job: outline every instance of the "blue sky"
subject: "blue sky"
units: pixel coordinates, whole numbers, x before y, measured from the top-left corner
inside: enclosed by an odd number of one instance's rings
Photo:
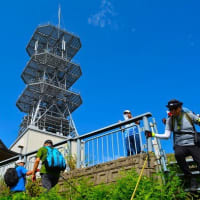
[[[200,96],[199,89],[200,55],[200,1],[191,1],[129,0],[122,1],[118,0],[75,0],[71,1],[65,0],[41,0],[2,1],[0,9],[1,27],[0,37],[1,41],[0,53],[1,57],[0,87],[1,91],[0,106],[0,138],[8,147],[16,139],[20,122],[24,114],[19,111],[15,104],[18,97],[26,86],[20,78],[21,73],[29,59],[25,48],[35,29],[38,25],[50,22],[56,25],[58,21],[57,17],[58,5],[60,3],[62,12],[61,23],[62,27],[80,36],[82,43],[82,48],[73,60],[81,65],[83,75],[72,88],[80,91],[84,103],[72,114],[80,135],[116,122],[122,118],[123,109],[130,109],[135,116],[150,111],[157,120],[159,133],[163,133],[164,127],[161,120],[166,114],[165,106],[170,99],[176,98],[184,102],[184,106],[199,114],[199,103]],[[170,140],[162,143],[167,152],[172,152],[172,146]]]

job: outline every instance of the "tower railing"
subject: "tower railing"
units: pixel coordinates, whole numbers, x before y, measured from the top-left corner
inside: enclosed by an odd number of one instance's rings
[[[123,157],[130,156],[133,154],[131,153],[127,155],[127,147],[130,147],[131,144],[125,145],[125,130],[137,126],[139,132],[141,152],[140,153],[145,153],[154,152],[156,156],[157,160],[160,165],[162,170],[167,171],[166,162],[166,157],[164,152],[162,149],[159,139],[156,139],[157,142],[152,142],[152,138],[146,138],[144,132],[146,130],[154,129],[153,131],[157,132],[157,129],[155,121],[152,117],[151,113],[145,113],[135,117],[128,120],[119,122],[97,130],[78,136],[74,138],[69,138],[60,142],[55,144],[54,147],[59,148],[65,157],[70,155],[76,157],[76,167],[81,168],[88,167],[114,160]],[[4,174],[7,168],[15,165],[16,160],[23,158],[26,160],[26,168],[29,170],[33,168],[33,165],[37,151],[35,151],[23,155],[19,155],[9,159],[0,162],[0,175]],[[138,120],[140,121],[140,125],[133,124]],[[136,147],[134,154],[138,154]],[[74,144],[76,144],[76,148],[74,148]],[[70,170],[69,166],[66,170]]]

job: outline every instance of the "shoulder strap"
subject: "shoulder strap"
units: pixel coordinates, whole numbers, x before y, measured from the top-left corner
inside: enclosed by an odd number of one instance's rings
[[[180,130],[181,129],[182,121],[184,113],[182,112],[180,117],[181,118],[177,119],[173,116],[171,116],[172,124],[171,128],[174,133],[175,121],[176,119],[177,123],[177,130]]]
[[[174,129],[175,119],[172,115],[171,117],[171,123],[172,127],[171,125],[171,130],[173,133],[173,148],[175,145],[175,136]]]
[[[191,118],[187,112],[184,112],[185,115],[188,121],[189,121],[193,128],[196,133],[196,127],[195,129],[194,123],[193,123]]]
[[[181,118],[180,117],[180,121],[179,126],[181,122],[182,124],[182,120],[184,113],[187,119],[190,123],[192,126],[195,132],[196,130],[194,124],[195,123],[193,123],[191,118],[187,112],[183,112],[183,114]],[[171,120],[172,118],[172,126],[171,126],[173,133],[174,131],[174,129],[175,119],[172,115]]]
[[[24,175],[18,176],[17,168],[20,166],[15,166],[15,168],[18,178],[24,177],[22,176]]]
[[[171,131],[174,132],[174,129],[175,119],[172,115],[171,118],[171,123],[172,127],[171,125]]]
[[[54,149],[48,146],[45,146],[45,147],[48,151],[52,151]]]

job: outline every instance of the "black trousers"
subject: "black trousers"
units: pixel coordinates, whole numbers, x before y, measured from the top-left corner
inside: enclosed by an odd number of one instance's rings
[[[48,190],[49,190],[57,184],[59,179],[59,176],[55,176],[50,174],[41,174],[42,186]]]
[[[196,146],[180,146],[176,145],[174,149],[175,151],[175,157],[177,161],[178,164],[183,172],[186,176],[191,176],[191,171],[190,173],[189,167],[187,163],[185,158],[188,156],[192,156],[193,159],[197,165],[199,171],[200,169],[200,147]]]

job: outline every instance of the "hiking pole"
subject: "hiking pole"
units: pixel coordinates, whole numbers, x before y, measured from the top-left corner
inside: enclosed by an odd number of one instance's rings
[[[150,161],[149,148],[148,141],[147,144],[147,155],[148,167],[150,167]],[[146,142],[148,139],[148,137],[146,137]]]
[[[145,166],[148,159],[148,154],[146,158],[143,166],[138,179],[133,193],[131,199],[132,200],[133,200],[134,197],[138,186],[142,176],[144,169]]]

